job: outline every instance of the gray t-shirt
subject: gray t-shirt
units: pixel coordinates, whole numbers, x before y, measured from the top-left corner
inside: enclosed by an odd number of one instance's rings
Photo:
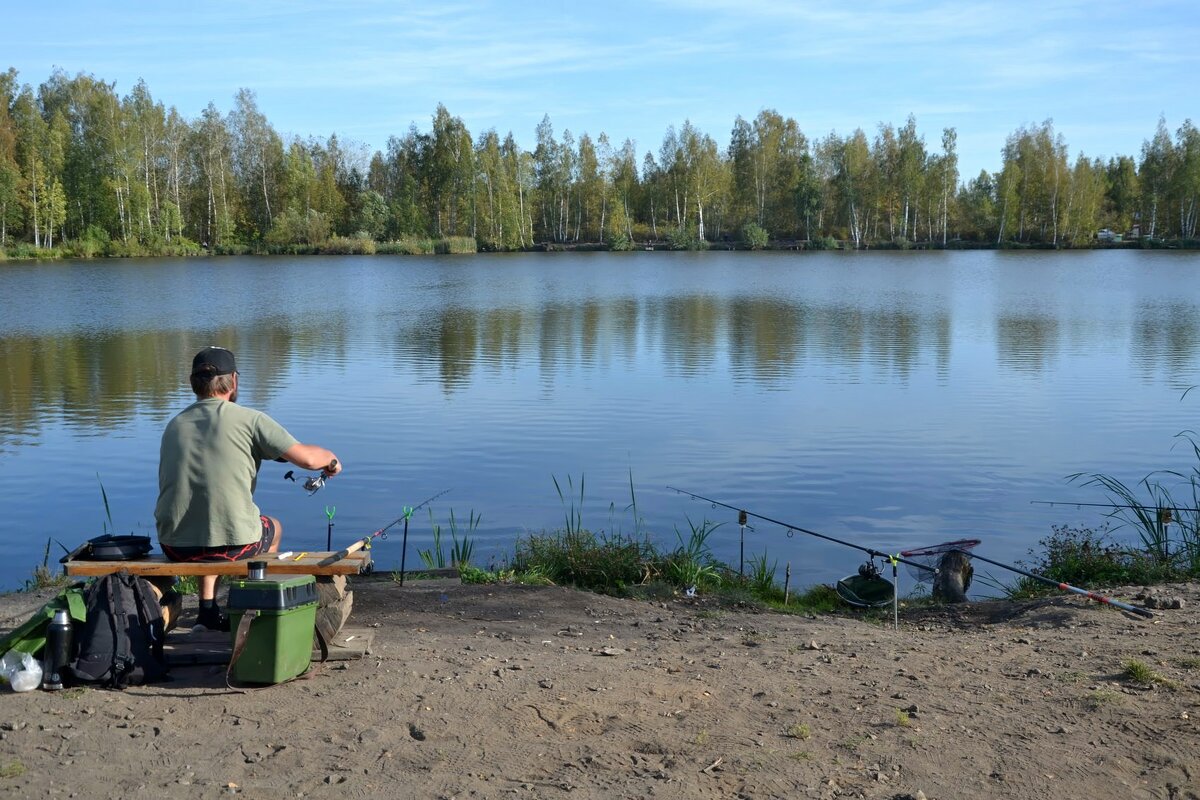
[[[248,544],[261,538],[260,511],[253,501],[258,471],[263,460],[275,459],[298,442],[292,435],[266,414],[217,398],[200,399],[168,422],[161,441],[159,472],[160,491],[155,511],[155,516],[160,543],[175,547],[213,547]]]

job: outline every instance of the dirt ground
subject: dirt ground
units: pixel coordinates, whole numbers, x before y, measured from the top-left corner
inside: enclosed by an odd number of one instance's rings
[[[1200,798],[1200,585],[1160,587],[1157,594],[1184,598],[1184,607],[1148,621],[1068,595],[1029,601],[904,610],[899,629],[853,615],[806,617],[716,607],[704,600],[626,601],[554,587],[466,586],[450,580],[397,584],[382,578],[356,580],[353,625],[376,626],[373,653],[362,660],[323,665],[313,677],[246,694],[226,690],[220,667],[175,668],[172,682],[120,691],[85,689],[0,695],[0,792],[13,797],[313,797],[744,798]],[[38,597],[18,593],[0,598],[0,626],[11,627],[41,603]],[[1142,686],[1122,678],[1123,665],[1132,659],[1154,668],[1165,681]]]

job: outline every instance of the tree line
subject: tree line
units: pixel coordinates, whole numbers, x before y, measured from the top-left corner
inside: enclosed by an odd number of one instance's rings
[[[155,99],[143,80],[122,97],[112,82],[56,71],[35,90],[12,69],[0,74],[0,254],[39,253],[67,249],[74,253],[300,252],[337,246],[374,252],[374,243],[459,239],[486,251],[574,245],[625,249],[651,242],[692,249],[711,242],[782,243],[791,246],[952,246],[957,243],[1089,246],[1100,228],[1157,238],[1196,239],[1200,189],[1200,132],[1188,119],[1173,134],[1162,119],[1137,156],[1070,159],[1066,142],[1050,121],[1018,128],[1003,142],[1001,170],[964,180],[959,175],[956,130],[948,127],[931,147],[911,116],[903,123],[809,139],[796,120],[769,109],[748,120],[738,116],[724,144],[687,122],[668,128],[658,150],[639,154],[633,141],[555,131],[548,115],[537,127],[532,151],[490,128],[474,137],[462,120],[439,104],[428,131],[412,125],[376,152],[336,136],[284,139],[258,107],[254,92],[242,88],[225,115],[212,102],[193,119]]]

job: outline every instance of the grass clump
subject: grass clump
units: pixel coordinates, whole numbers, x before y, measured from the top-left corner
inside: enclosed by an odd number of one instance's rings
[[[471,535],[476,531],[482,520],[482,515],[471,510],[460,540],[459,536],[460,532],[459,522],[452,508],[449,515],[449,533],[452,540],[448,559],[444,547],[442,526],[435,521],[433,509],[429,508],[429,514],[433,537],[433,545],[425,550],[418,550],[418,555],[427,569],[462,568],[470,565],[474,550],[474,541]]]
[[[598,535],[586,530],[574,530],[530,535],[517,541],[513,563],[514,570],[524,573],[535,569],[554,583],[605,593],[613,593],[643,582],[649,577],[646,565],[652,562],[652,549],[648,542],[620,536]]]
[[[1090,692],[1084,699],[1084,705],[1088,710],[1095,711],[1105,706],[1119,701],[1121,696],[1118,692],[1112,690],[1103,689]]]
[[[788,727],[785,731],[785,735],[789,738],[801,740],[806,740],[811,738],[811,731],[809,725],[802,723],[797,723]]]
[[[0,766],[0,779],[5,779],[18,777],[22,775],[26,772],[26,767],[19,761],[15,761]]]
[[[1121,676],[1126,680],[1137,684],[1146,685],[1160,684],[1169,686],[1173,685],[1171,681],[1142,661],[1132,659],[1125,662],[1122,666]]]
[[[25,591],[35,591],[43,589],[61,589],[71,584],[72,579],[66,575],[52,571],[49,566],[49,560],[53,539],[47,539],[42,564],[35,566],[32,576],[24,582]]]

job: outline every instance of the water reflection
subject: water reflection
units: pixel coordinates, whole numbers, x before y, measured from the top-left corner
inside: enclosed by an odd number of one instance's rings
[[[760,297],[721,298],[708,293],[643,299],[624,297],[549,303],[537,309],[523,306],[477,308],[459,305],[373,322],[384,327],[384,341],[395,342],[395,369],[433,375],[447,394],[469,385],[481,365],[496,370],[534,362],[550,385],[563,369],[633,363],[643,351],[653,352],[675,375],[692,376],[707,372],[726,354],[735,379],[769,384],[792,374],[807,357],[853,368],[865,362],[904,378],[914,370],[926,352],[932,352],[940,369],[949,356],[949,317],[945,314],[918,314],[907,310],[814,305]],[[348,315],[336,315],[320,323],[283,316],[267,316],[252,324],[208,330],[114,330],[0,338],[0,429],[5,435],[30,434],[52,417],[90,428],[108,429],[141,412],[166,413],[186,390],[186,364],[196,348],[215,341],[235,349],[259,402],[270,398],[285,379],[290,365],[343,364],[377,351],[380,345]]]
[[[316,332],[282,326],[277,321],[253,330],[222,329],[200,332],[163,330],[0,337],[0,446],[17,436],[33,436],[45,425],[59,420],[82,436],[108,432],[140,413],[164,415],[177,406],[179,396],[187,391],[187,368],[198,347],[217,341],[238,351],[242,371],[250,364],[254,374],[256,396],[269,398],[286,364],[294,355],[314,352]]]
[[[1024,315],[1002,314],[997,321],[997,344],[999,361],[1001,365],[1025,372],[1040,372],[1046,369],[1058,351],[1060,328],[1058,319],[1042,315]]]
[[[342,311],[318,322],[306,316],[271,315],[232,327],[203,330],[107,330],[0,337],[0,445],[35,433],[51,419],[82,431],[106,431],[140,413],[165,414],[186,394],[186,363],[197,347],[216,341],[234,348],[251,379],[257,403],[271,398],[294,366],[326,369],[358,361],[378,370],[377,352],[391,350],[394,370],[428,377],[450,395],[470,385],[480,368],[496,371],[535,365],[548,388],[565,370],[600,366],[632,368],[640,358],[660,361],[669,375],[693,377],[727,365],[732,380],[770,387],[795,375],[807,363],[822,363],[831,379],[858,381],[868,372],[905,383],[924,363],[932,365],[941,379],[948,373],[954,334],[948,308],[872,305],[763,296],[722,297],[710,292],[640,298],[625,296],[550,302],[540,305],[473,306],[458,304],[410,315],[378,316],[366,320]],[[1138,307],[1131,331],[1133,356],[1143,377],[1183,375],[1196,362],[1200,328],[1194,303]],[[998,364],[1027,373],[1047,370],[1059,354],[1065,324],[1074,339],[1112,338],[1112,329],[1040,313],[1001,312],[995,322]]]
[[[1196,381],[1194,370],[1197,358],[1197,346],[1200,341],[1200,326],[1197,305],[1181,302],[1172,302],[1159,305],[1142,304],[1139,308],[1132,334],[1135,369],[1145,379],[1162,372],[1174,382],[1184,385],[1193,385]]]

